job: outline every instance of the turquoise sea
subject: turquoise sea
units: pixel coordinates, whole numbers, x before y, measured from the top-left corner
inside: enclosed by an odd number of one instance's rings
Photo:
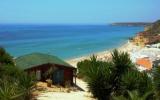
[[[4,47],[11,55],[15,57],[34,52],[40,52],[55,55],[63,59],[67,59],[76,57],[89,54],[92,53],[101,51],[117,47],[125,43],[128,39],[130,37],[134,36],[137,32],[142,31],[143,31],[144,27],[140,26],[122,26],[102,25],[15,25],[11,24],[13,25],[0,25],[0,46]]]

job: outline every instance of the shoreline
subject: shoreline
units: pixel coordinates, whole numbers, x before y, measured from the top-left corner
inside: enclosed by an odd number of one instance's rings
[[[111,54],[112,50],[116,49],[120,51],[128,52],[128,53],[132,51],[138,47],[139,46],[133,45],[130,41],[129,43],[129,39],[127,42],[118,47],[110,49],[107,49],[103,51],[93,53],[83,56],[71,59],[64,60],[66,61],[66,62],[75,67],[77,67],[77,63],[80,61],[82,61],[86,59],[88,59],[93,55],[97,56],[97,59],[100,60],[104,61],[109,60],[110,57],[111,59]]]
[[[109,48],[108,48],[101,50],[93,52],[88,53],[86,54],[82,54],[78,56],[75,56],[64,59],[65,61],[69,61],[74,59],[79,58],[91,56],[94,54],[94,55],[97,54],[107,51],[105,52],[110,51],[111,51],[115,49],[119,48],[125,45],[129,42],[129,40],[125,40],[124,42],[116,46]]]

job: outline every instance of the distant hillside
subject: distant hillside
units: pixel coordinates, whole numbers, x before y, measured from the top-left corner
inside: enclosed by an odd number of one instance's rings
[[[151,33],[152,34],[160,34],[160,20],[157,21],[150,25],[145,28],[145,31],[147,31]]]
[[[124,26],[147,26],[152,24],[153,23],[140,22],[123,22],[125,23],[121,22],[123,23],[112,23],[111,25]]]

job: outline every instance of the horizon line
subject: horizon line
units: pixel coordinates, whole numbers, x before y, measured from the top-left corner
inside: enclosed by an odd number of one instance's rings
[[[123,21],[125,22],[121,21],[118,21],[116,22],[101,23],[0,23],[0,25],[108,25],[116,23],[152,23],[155,21]]]

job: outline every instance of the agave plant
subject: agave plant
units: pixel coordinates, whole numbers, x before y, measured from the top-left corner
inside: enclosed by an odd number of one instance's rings
[[[112,53],[112,60],[107,62],[99,61],[96,58],[96,56],[92,56],[90,60],[85,60],[84,62],[80,62],[78,68],[82,70],[78,72],[82,74],[88,79],[86,79],[89,88],[94,97],[98,98],[100,100],[110,100],[112,96],[112,95],[121,96],[120,98],[123,99],[125,95],[130,93],[126,92],[128,91],[132,91],[137,90],[138,94],[139,97],[143,97],[146,92],[152,91],[152,81],[150,77],[144,72],[142,72],[142,73],[137,70],[135,66],[131,61],[129,57],[128,53],[122,52],[120,52],[116,50],[115,49]],[[133,92],[133,94],[135,93],[137,92]]]
[[[120,96],[113,96],[112,99],[115,100],[129,100],[127,98],[122,95]]]
[[[139,95],[144,95],[145,92],[152,91],[152,81],[150,77],[149,78],[147,74],[143,72],[143,73],[136,70],[131,70],[129,71],[122,76],[121,81],[120,88],[121,86],[121,93],[122,91],[125,92],[129,90],[130,91],[136,90],[141,94]]]
[[[113,67],[114,67],[117,73],[118,74],[122,74],[126,71],[128,71],[128,69],[133,68],[134,68],[134,65],[131,60],[128,53],[126,52],[121,52],[115,49],[112,53],[112,61],[114,65]]]
[[[140,96],[139,92],[135,90],[133,91],[127,91],[128,95],[127,97],[121,96],[123,95],[119,96],[113,96],[113,100],[147,100],[147,99],[152,93],[152,91],[147,92],[142,96]]]
[[[2,74],[4,74],[2,78],[1,77],[0,86],[0,98],[4,98],[5,99],[0,99],[1,100],[30,100],[31,94],[32,91],[35,86],[35,80],[34,76],[30,76],[22,71],[18,72],[16,72],[17,70],[17,68],[10,68],[14,70],[9,70],[6,66],[6,68]]]
[[[160,67],[155,67],[153,70],[153,80],[155,92],[157,98],[160,98]]]
[[[19,82],[19,87],[21,87],[22,88],[24,92],[24,96],[25,100],[30,100],[32,91],[35,87],[36,85],[34,84],[36,84],[35,80],[35,76],[31,75],[29,75],[26,73],[22,73],[18,80]]]
[[[143,96],[139,96],[141,95],[137,92],[139,91],[134,90],[136,91],[129,92],[131,91],[128,91],[129,97],[130,100],[146,100],[151,93],[152,95],[152,91],[146,92]]]
[[[84,74],[88,79],[87,78],[88,85],[90,90],[94,96],[101,100],[106,99],[110,99],[112,93],[114,93],[118,91],[119,90],[121,77],[127,71],[132,67],[134,66],[131,61],[128,54],[123,52],[119,52],[116,50],[114,50],[112,54],[112,60],[111,62],[107,61],[109,62],[98,61],[96,58],[96,56],[92,56],[89,63],[89,61],[87,61],[87,62],[88,68],[84,71],[82,72],[86,72]],[[82,63],[81,65],[83,65]]]
[[[131,91],[132,91],[139,88],[139,86],[138,82],[141,76],[140,77],[140,72],[139,72],[135,70],[131,70],[133,71],[128,71],[123,75],[122,76],[120,83],[120,87],[121,95],[124,95],[128,90]]]
[[[96,60],[95,56],[91,57],[91,64],[88,71],[86,71],[87,80],[88,86],[94,97],[99,98],[97,99],[102,100],[109,99],[110,98],[111,86],[109,83],[110,81],[110,76],[111,72],[109,66],[109,64],[105,62],[101,62]]]
[[[112,53],[112,59],[111,61],[113,65],[112,66],[112,72],[111,79],[112,77],[112,81],[111,85],[112,83],[112,89],[114,90],[111,90],[115,93],[119,93],[118,94],[122,91],[119,91],[120,89],[121,84],[120,84],[122,76],[128,71],[132,69],[135,69],[135,67],[131,60],[130,59],[129,54],[125,52],[121,52],[115,49]]]
[[[19,88],[18,83],[19,82],[13,81],[11,82],[7,81],[4,79],[2,80],[1,78],[0,83],[0,100],[23,100],[23,98],[24,90],[23,92],[21,88]]]

